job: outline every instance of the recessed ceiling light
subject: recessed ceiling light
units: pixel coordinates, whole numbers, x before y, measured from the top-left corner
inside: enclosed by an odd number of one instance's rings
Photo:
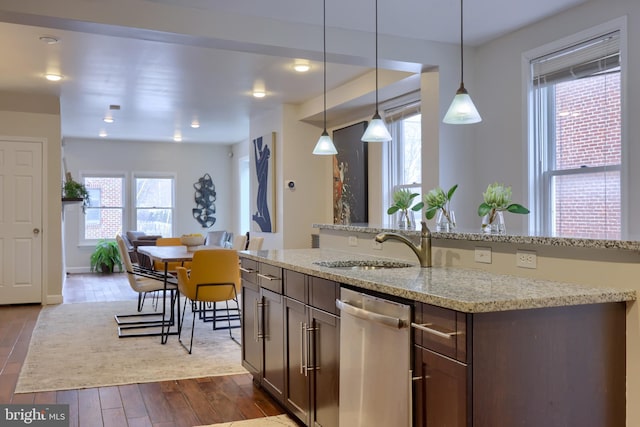
[[[199,128],[200,126],[200,124],[198,120],[194,120],[193,122],[192,120],[191,127],[194,128]]]
[[[111,116],[105,116],[103,119],[104,122],[107,123],[112,123],[114,122],[114,118]]]
[[[296,72],[302,73],[306,72],[310,70],[310,66],[309,61],[305,60],[296,60],[293,67]]]
[[[176,132],[173,137],[173,140],[176,142],[180,142],[182,141],[182,137],[181,133]]]
[[[256,98],[262,98],[266,96],[266,93],[264,91],[258,90],[254,90],[253,92],[253,96]]]
[[[40,39],[39,40],[47,44],[51,45],[59,43],[59,39],[55,37],[51,36],[42,36],[38,38]]]
[[[99,136],[103,138],[107,136],[108,135],[106,131],[105,130],[101,130],[99,133]]]
[[[48,73],[46,75],[45,73],[45,78],[50,81],[60,81],[62,78],[62,76],[58,74]]]

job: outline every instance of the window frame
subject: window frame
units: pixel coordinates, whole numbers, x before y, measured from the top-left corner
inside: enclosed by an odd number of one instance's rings
[[[176,231],[176,191],[177,175],[176,173],[162,172],[132,172],[130,186],[130,204],[131,208],[129,212],[130,223],[132,228],[137,230],[137,215],[138,209],[136,196],[137,192],[136,184],[137,179],[172,179],[172,192],[171,199],[172,205],[170,208],[164,207],[159,207],[162,209],[170,209],[172,221],[171,228],[171,235],[175,237]],[[144,208],[148,210],[153,208]]]
[[[125,172],[103,171],[80,171],[79,173],[81,182],[84,183],[86,178],[122,178],[122,206],[118,207],[109,207],[109,209],[120,209],[122,212],[122,226],[123,230],[127,229],[127,175]],[[83,214],[78,222],[79,232],[79,246],[95,246],[100,239],[87,239],[85,235],[87,223],[86,220],[86,216]],[[115,240],[115,235],[111,239]]]
[[[627,58],[627,17],[621,17],[523,53],[521,59],[523,89],[523,120],[525,124],[524,145],[527,149],[527,179],[529,192],[528,199],[532,214],[528,219],[529,234],[551,236],[552,222],[550,187],[553,177],[573,174],[620,171],[621,223],[621,238],[625,238],[628,232],[628,142],[626,101],[627,85],[626,59],[621,61],[620,69],[621,161],[619,165],[611,165],[587,168],[584,172],[573,169],[546,171],[554,157],[547,136],[555,129],[537,129],[534,117],[534,101],[533,78],[531,68],[531,61],[557,51],[615,31],[619,31],[619,50],[622,58]],[[546,110],[539,113],[547,117],[546,123],[555,123],[551,118],[555,112]],[[546,88],[545,96],[552,96]]]

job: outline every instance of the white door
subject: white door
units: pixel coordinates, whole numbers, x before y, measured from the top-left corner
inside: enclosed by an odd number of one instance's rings
[[[42,214],[42,143],[38,141],[5,140],[0,140],[0,304],[35,303],[42,301],[42,236],[41,232]]]

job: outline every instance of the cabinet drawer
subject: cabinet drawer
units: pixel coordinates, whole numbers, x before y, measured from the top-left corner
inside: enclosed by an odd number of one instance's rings
[[[327,312],[338,315],[339,311],[336,305],[336,299],[339,298],[339,293],[340,289],[339,284],[333,281],[312,276],[309,276],[309,305]]]
[[[466,362],[467,319],[465,314],[454,310],[439,307],[427,304],[419,304],[416,308],[415,314],[414,337],[415,343],[423,347],[462,362]]]
[[[240,266],[241,278],[244,282],[248,282],[253,284],[258,285],[257,275],[258,271],[258,262],[244,258],[240,258]]]
[[[306,286],[306,276],[305,274],[289,270],[284,270],[284,295],[291,298],[304,303],[307,303]]]
[[[273,266],[272,265],[260,263],[259,266],[259,270],[257,276],[259,285],[264,288],[268,289],[279,294],[282,294],[282,268]]]

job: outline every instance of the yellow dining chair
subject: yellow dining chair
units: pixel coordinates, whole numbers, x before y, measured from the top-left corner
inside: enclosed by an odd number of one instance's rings
[[[180,246],[182,245],[180,237],[164,237],[156,239],[156,246]],[[169,262],[167,266],[167,271],[170,273],[175,273],[177,267],[180,266],[190,269],[190,262],[183,262],[185,263],[177,262]],[[164,262],[154,261],[154,269],[158,271],[164,272],[165,267]]]
[[[240,285],[239,262],[237,251],[230,249],[201,249],[194,253],[190,271],[183,267],[177,267],[178,289],[180,294],[185,295],[184,310],[178,328],[179,341],[191,355],[192,350],[195,319],[204,308],[204,303],[210,303],[225,302],[227,315],[216,320],[227,320],[230,338],[237,342],[232,333],[232,328],[239,327],[240,315],[237,291]],[[190,344],[188,348],[182,343],[181,334],[184,323],[184,317],[188,301],[190,301],[193,315]],[[236,303],[237,309],[229,306],[229,301]],[[232,326],[231,320],[238,321],[238,325]],[[215,324],[214,320],[212,329],[216,329]]]

